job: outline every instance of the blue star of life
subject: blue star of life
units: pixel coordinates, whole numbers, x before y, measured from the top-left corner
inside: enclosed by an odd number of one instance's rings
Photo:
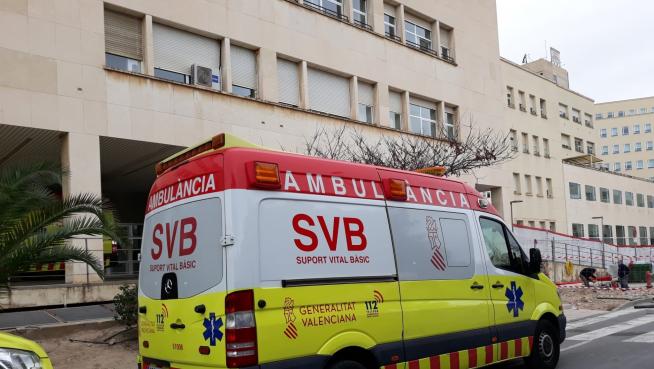
[[[513,313],[514,318],[519,316],[519,310],[524,310],[524,303],[522,300],[523,292],[521,288],[516,286],[516,281],[511,281],[511,287],[506,289],[505,295],[508,299],[507,306],[508,311]]]
[[[210,346],[216,346],[216,340],[221,341],[223,337],[223,333],[219,330],[223,325],[222,318],[216,319],[215,313],[209,313],[209,319],[205,318],[203,324],[205,328],[203,335],[205,341],[208,340],[210,341]]]

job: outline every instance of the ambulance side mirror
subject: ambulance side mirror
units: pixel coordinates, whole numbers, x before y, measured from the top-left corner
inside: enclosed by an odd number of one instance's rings
[[[530,249],[530,253],[529,270],[530,274],[536,274],[540,273],[541,269],[542,257],[539,249],[537,248],[532,248]]]

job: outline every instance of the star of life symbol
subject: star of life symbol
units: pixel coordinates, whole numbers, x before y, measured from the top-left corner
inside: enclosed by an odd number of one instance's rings
[[[448,267],[443,256],[440,250],[441,248],[441,243],[438,234],[438,229],[436,220],[430,216],[426,216],[426,229],[428,238],[432,251],[432,255],[430,260],[432,265],[438,270],[443,271]]]
[[[222,341],[223,333],[219,330],[223,325],[222,318],[216,319],[215,313],[209,313],[209,319],[205,318],[204,319],[203,325],[205,328],[203,335],[205,341],[209,340],[211,346],[216,346],[216,340]]]
[[[298,336],[298,332],[294,322],[296,319],[295,315],[293,311],[294,307],[294,301],[292,298],[286,297],[284,301],[284,305],[283,310],[286,323],[286,328],[283,333],[290,339],[296,339]]]
[[[510,313],[513,312],[513,317],[519,317],[519,310],[524,310],[524,303],[522,300],[523,292],[521,288],[516,286],[516,282],[512,280],[510,288],[506,289],[505,295],[508,299],[507,308]]]

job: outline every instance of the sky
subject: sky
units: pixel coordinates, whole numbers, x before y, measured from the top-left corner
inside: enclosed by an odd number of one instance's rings
[[[500,49],[500,55],[519,64],[527,53],[530,61],[545,57],[550,46],[560,50],[562,65],[569,71],[570,88],[600,102],[654,96],[654,0],[497,0]]]

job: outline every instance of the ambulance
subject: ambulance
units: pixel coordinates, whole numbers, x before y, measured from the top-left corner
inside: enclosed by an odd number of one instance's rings
[[[434,175],[324,159],[258,148],[224,133],[160,162],[147,203],[141,254],[139,290],[139,369],[259,368],[264,369],[470,369],[522,357],[532,369],[555,369],[567,323],[556,287],[540,270],[541,257],[538,249],[531,249],[528,257],[490,203],[468,184]]]

